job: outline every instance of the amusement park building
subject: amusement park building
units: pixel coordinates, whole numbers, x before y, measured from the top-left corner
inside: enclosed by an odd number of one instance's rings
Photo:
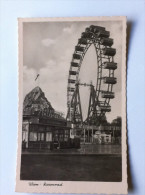
[[[22,136],[23,144],[23,148],[27,148],[47,149],[53,149],[53,147],[62,147],[67,147],[68,142],[70,137],[70,127],[69,129],[66,125],[66,121],[62,119],[57,119],[57,120],[53,118],[43,117],[31,115],[28,116],[24,115],[23,118]],[[52,144],[53,142],[53,146]]]
[[[76,126],[72,127],[68,124],[66,120],[61,113],[55,111],[52,107],[50,103],[45,97],[44,93],[42,91],[39,87],[35,87],[30,93],[25,96],[23,107],[23,112],[22,135],[22,149],[42,149],[65,148],[80,148],[80,143],[96,143],[100,144],[105,143],[121,143],[121,125],[114,124],[110,125],[102,126],[88,126],[86,125],[82,127]]]
[[[79,147],[79,142],[75,140],[75,144],[74,141],[70,139],[70,127],[67,127],[66,121],[63,117],[61,113],[55,111],[52,107],[50,103],[46,98],[44,94],[40,88],[36,87],[28,94],[26,96],[24,100],[23,109],[23,114],[22,135],[22,148],[24,149],[28,148],[29,149],[52,149],[56,147],[66,148],[71,147]]]

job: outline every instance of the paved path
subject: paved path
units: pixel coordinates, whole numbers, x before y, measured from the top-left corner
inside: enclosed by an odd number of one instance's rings
[[[112,153],[112,155],[116,154],[120,155],[121,153],[121,145],[104,145],[88,144],[82,144],[80,149],[57,149],[50,151],[52,150],[42,151],[44,150],[36,151],[37,150],[29,151],[24,151],[23,154],[51,154],[49,155],[58,154],[79,154],[77,155],[81,154],[83,155],[84,154],[106,154],[111,155]]]

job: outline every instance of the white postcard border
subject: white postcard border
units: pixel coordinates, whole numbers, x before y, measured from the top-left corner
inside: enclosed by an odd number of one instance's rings
[[[83,17],[61,18],[18,18],[18,25],[19,41],[18,45],[19,53],[19,70],[18,74],[19,82],[19,90],[18,88],[19,96],[18,117],[19,121],[18,126],[18,140],[17,159],[16,182],[16,189],[15,187],[16,192],[39,193],[83,193],[94,194],[98,193],[98,194],[102,193],[111,194],[127,194],[128,190],[127,179],[127,147],[126,116],[126,16],[111,16],[107,17]],[[122,21],[123,30],[122,49],[122,182],[91,182],[73,181],[28,181],[20,180],[20,175],[21,153],[21,145],[22,113],[22,107],[23,87],[22,89],[23,83],[23,43],[23,22],[47,22],[51,22],[58,21],[56,22],[69,21]],[[33,182],[39,185],[37,186],[30,185],[30,182]],[[48,185],[44,185],[45,182]]]

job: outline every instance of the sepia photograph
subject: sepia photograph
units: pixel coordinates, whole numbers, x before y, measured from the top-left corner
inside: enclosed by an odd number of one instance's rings
[[[16,190],[24,192],[71,193],[106,193],[105,187],[108,193],[127,193],[126,152],[126,59],[126,17],[87,17],[85,18],[45,18],[19,19],[19,117],[18,140],[18,154],[17,167]],[[73,189],[77,186],[79,189]]]

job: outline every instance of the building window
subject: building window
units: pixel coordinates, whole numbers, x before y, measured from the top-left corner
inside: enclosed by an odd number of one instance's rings
[[[58,141],[58,134],[55,134],[54,137],[54,141]]]
[[[67,136],[69,134],[69,130],[66,130],[64,131]]]
[[[24,131],[28,131],[29,127],[29,124],[24,124],[23,123],[22,128]]]
[[[68,141],[69,136],[66,134],[65,133],[64,141]]]
[[[41,133],[38,133],[38,141],[42,140],[40,139],[41,137]]]
[[[47,132],[46,135],[46,142],[48,142],[52,141],[52,133],[51,132]]]
[[[30,132],[29,139],[29,141],[37,141],[37,133],[35,132]]]
[[[44,133],[41,133],[41,141],[44,141]]]
[[[63,134],[60,134],[59,137],[59,141],[63,141]]]
[[[37,139],[38,137],[37,141],[44,141],[44,133],[38,133],[38,136]]]
[[[23,131],[22,134],[22,141],[26,141],[27,137],[26,136],[26,131]]]

